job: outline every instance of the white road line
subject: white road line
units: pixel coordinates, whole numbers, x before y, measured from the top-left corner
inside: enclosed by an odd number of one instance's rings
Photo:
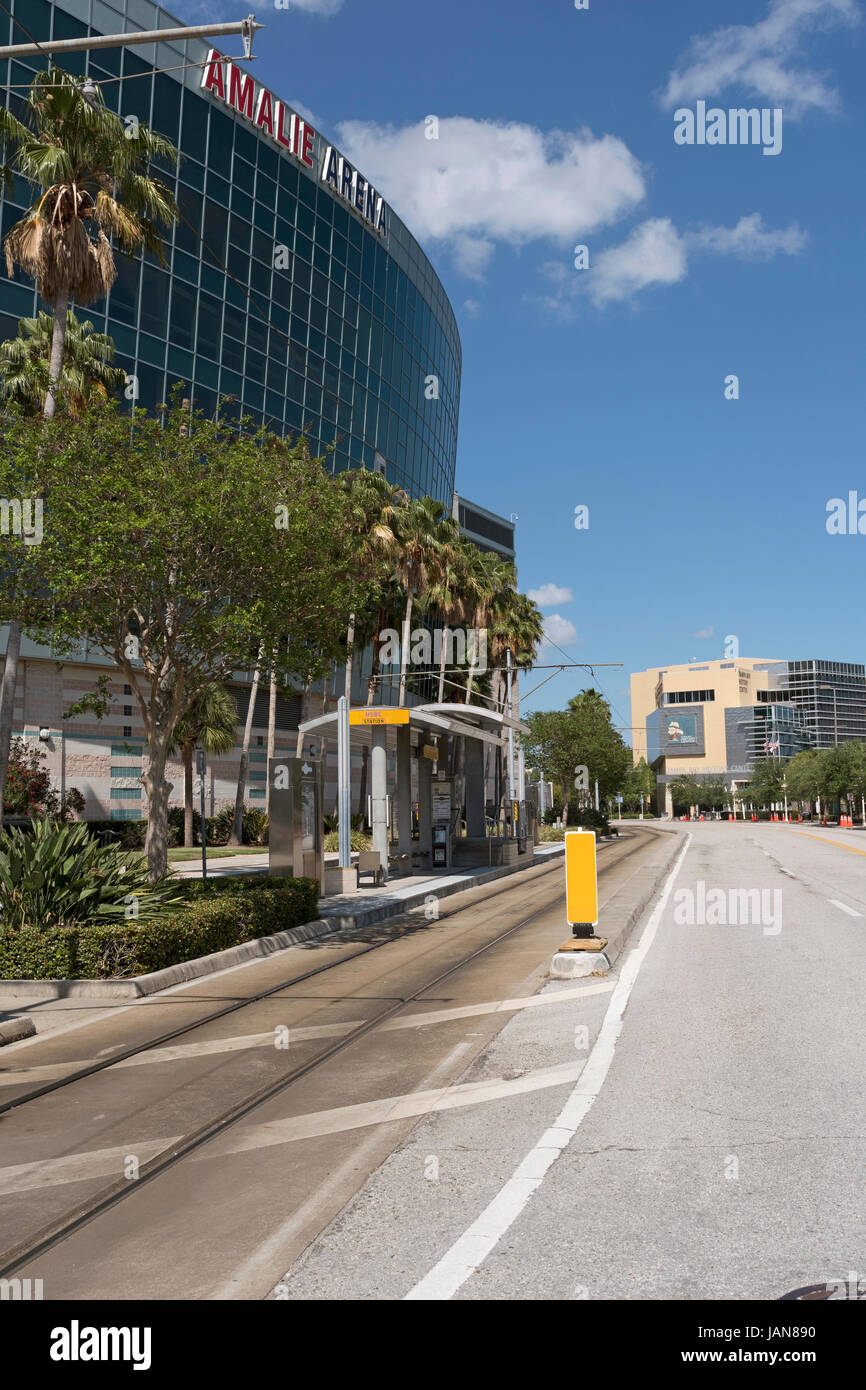
[[[428,1114],[519,1095],[574,1082],[584,1067],[583,1061],[533,1071],[513,1080],[493,1079],[415,1092],[237,1129],[213,1141],[194,1156],[196,1160],[231,1155]],[[56,1186],[111,1174],[119,1177],[125,1156],[134,1155],[142,1163],[179,1141],[179,1136],[137,1141],[107,1149],[83,1152],[0,1169],[0,1196],[36,1188]]]
[[[514,1012],[529,1008],[554,1004],[585,996],[613,991],[615,982],[606,982],[547,993],[433,1011],[411,1013],[382,1025],[382,1031],[397,1031],[490,1014]],[[274,1045],[275,1031],[152,1049],[114,1064],[117,1069],[203,1057]],[[96,1058],[0,1072],[0,1087],[62,1078],[92,1063]],[[314,1039],[345,1035],[361,1025],[364,1020],[289,1028],[289,1044]]]
[[[406,1293],[405,1300],[445,1301],[451,1299],[470,1276],[474,1274],[524,1209],[549,1169],[573,1137],[601,1090],[613,1059],[622,1024],[622,1017],[639,970],[653,942],[672,887],[692,838],[690,833],[667,879],[661,896],[635,948],[628,955],[608,1007],[599,1035],[575,1088],[553,1125],[542,1136],[495,1198],[425,1277]]]
[[[829,899],[828,901],[843,912],[852,917],[857,918],[861,918],[862,914],[850,907],[842,901],[834,899]]]

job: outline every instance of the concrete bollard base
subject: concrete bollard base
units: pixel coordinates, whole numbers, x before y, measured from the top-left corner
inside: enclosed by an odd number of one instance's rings
[[[598,974],[606,974],[611,968],[611,963],[604,951],[558,951],[553,956],[549,974],[552,979],[573,979]]]

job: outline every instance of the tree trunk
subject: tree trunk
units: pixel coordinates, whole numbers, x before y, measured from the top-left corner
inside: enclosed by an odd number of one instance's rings
[[[262,660],[264,652],[264,643],[259,646],[249,700],[241,753],[232,830],[227,844],[234,846],[241,846],[243,836],[243,817],[244,795],[249,757],[249,749],[254,718],[256,700],[260,681]]]
[[[275,650],[272,654],[272,661],[269,680],[269,696],[267,738],[267,753],[266,802],[265,810],[269,815],[270,805],[270,772],[271,762],[275,756],[276,703],[277,699],[277,683],[276,662],[277,654]]]
[[[14,717],[14,696],[17,679],[21,637],[21,625],[14,617],[10,622],[6,656],[0,700],[0,826],[3,819],[3,805],[8,768],[12,726]],[[43,409],[44,419],[53,419],[55,412],[57,391],[61,375],[69,295],[67,286],[59,291],[54,307],[54,317],[51,352],[49,364],[49,384]]]
[[[398,705],[402,708],[405,704],[406,684],[406,677],[410,647],[411,620],[413,601],[413,594],[410,589],[407,596],[406,610],[403,625],[403,638],[401,648],[401,670]]]
[[[158,739],[152,737],[148,741],[149,768],[142,778],[148,796],[148,813],[145,849],[148,863],[149,878],[153,881],[165,876],[168,869],[167,849],[168,809],[171,787],[165,776],[167,757],[167,736],[161,733]]]
[[[184,848],[194,848],[194,812],[193,771],[194,751],[195,741],[191,739],[184,744],[182,750],[182,758],[184,770]],[[204,834],[204,825],[201,832]]]
[[[566,780],[562,785],[563,806],[562,819],[563,827],[567,827],[568,819],[568,811],[569,785]]]
[[[53,311],[53,327],[52,342],[49,366],[49,383],[44,404],[43,414],[45,419],[53,419],[56,408],[56,400],[61,377],[66,331],[69,294],[68,287],[62,287],[59,292],[55,301]]]
[[[301,705],[299,721],[299,726],[306,722],[309,717],[309,711],[311,687],[311,683],[309,681],[305,686],[301,698]],[[296,750],[295,755],[298,759],[302,756],[305,735],[301,733],[299,728],[296,741]]]
[[[0,827],[3,821],[3,808],[14,717],[14,700],[18,671],[22,630],[18,620],[12,619],[9,625],[6,656],[0,693]]]
[[[438,696],[438,703],[444,703],[445,670],[451,629],[446,624],[442,631],[442,648],[440,658]]]

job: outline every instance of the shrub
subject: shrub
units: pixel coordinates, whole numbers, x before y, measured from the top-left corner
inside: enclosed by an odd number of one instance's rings
[[[103,846],[91,836],[85,823],[62,825],[48,819],[34,821],[32,834],[13,826],[0,834],[0,911],[4,927],[16,929],[26,926],[41,929],[67,926],[99,919],[148,921],[166,913],[181,901],[169,879],[154,883],[147,880],[147,867],[138,855],[126,855],[116,846]]]
[[[84,823],[92,837],[99,839],[104,836],[108,843],[126,850],[143,849],[145,845],[147,821],[143,819],[126,821],[116,821],[104,820],[90,820]]]
[[[365,834],[358,830],[353,828],[350,833],[350,846],[352,851],[358,851],[370,849],[372,842],[371,836]],[[339,830],[329,830],[324,837],[324,852],[335,852],[339,850]]]
[[[0,925],[0,978],[66,979],[128,977],[143,974],[297,926],[316,917],[319,885],[309,879],[278,879],[258,881],[214,879],[190,895],[195,899],[168,917],[146,922],[93,923],[42,930],[26,925],[14,931]],[[228,882],[228,889],[214,887]]]
[[[50,815],[65,822],[80,814],[85,808],[85,798],[76,786],[69,788],[63,795],[52,785],[49,771],[45,765],[47,757],[41,748],[18,737],[11,740],[4,798],[4,814],[32,816],[37,815]]]

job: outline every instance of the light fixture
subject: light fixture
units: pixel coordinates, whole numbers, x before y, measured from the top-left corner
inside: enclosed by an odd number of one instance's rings
[[[39,728],[39,740],[42,742],[47,742],[50,738],[50,729],[46,727]]]
[[[81,84],[81,93],[87,101],[92,103],[98,94],[98,88],[92,78],[88,75],[83,80]]]

